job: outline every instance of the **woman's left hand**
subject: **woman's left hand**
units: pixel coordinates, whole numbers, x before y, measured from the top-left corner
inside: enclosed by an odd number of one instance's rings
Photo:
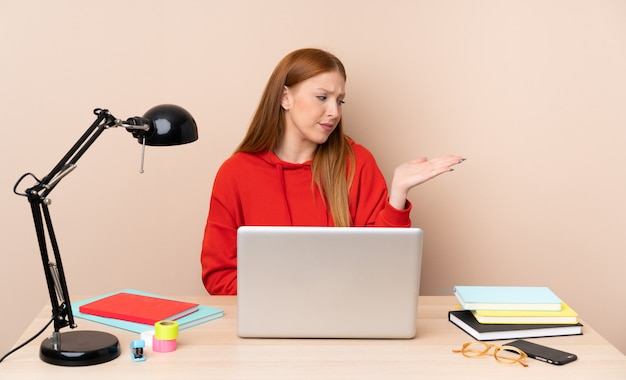
[[[449,155],[430,159],[423,157],[402,164],[395,169],[389,195],[389,201],[392,206],[398,209],[404,209],[406,204],[406,200],[408,193],[412,188],[440,175],[454,170],[453,166],[460,164],[466,159],[461,156],[453,155]]]

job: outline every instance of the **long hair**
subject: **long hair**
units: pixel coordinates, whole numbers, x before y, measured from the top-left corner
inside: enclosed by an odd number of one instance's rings
[[[235,152],[243,152],[256,153],[275,150],[285,133],[285,117],[281,102],[284,87],[290,87],[310,78],[323,73],[335,71],[341,74],[345,81],[346,77],[345,68],[339,59],[330,53],[323,50],[307,48],[294,51],[283,58],[276,67],[270,77],[261,98],[246,135]],[[344,134],[341,119],[337,126],[325,143],[319,145],[314,155],[311,166],[313,178],[313,184],[318,188],[328,205],[335,226],[350,226],[352,222],[349,211],[348,194],[351,183],[354,176],[354,154],[347,136]]]

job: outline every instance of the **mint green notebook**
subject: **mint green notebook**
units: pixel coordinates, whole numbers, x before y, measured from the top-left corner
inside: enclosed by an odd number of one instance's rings
[[[561,311],[562,306],[562,300],[553,293],[548,287],[516,286],[455,286],[454,293],[463,308],[467,310],[545,310]]]
[[[140,333],[154,329],[154,326],[150,325],[103,317],[82,313],[79,311],[79,307],[85,304],[122,292],[162,298],[167,298],[162,296],[131,289],[125,289],[120,291],[107,294],[76,302],[72,302],[72,312],[75,317],[84,319],[108,325],[133,332]],[[191,314],[176,320],[179,324],[179,330],[181,330],[222,317],[224,312],[220,309],[204,305],[200,305],[199,310]]]

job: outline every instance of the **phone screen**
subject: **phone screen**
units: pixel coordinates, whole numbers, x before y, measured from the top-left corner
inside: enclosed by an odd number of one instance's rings
[[[526,353],[531,358],[555,365],[562,365],[576,360],[578,357],[574,354],[562,351],[552,348],[527,341],[523,340],[517,340],[504,345],[507,346],[513,346],[518,348]]]

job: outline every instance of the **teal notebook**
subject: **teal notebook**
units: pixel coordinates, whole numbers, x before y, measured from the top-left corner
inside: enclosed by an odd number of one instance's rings
[[[561,311],[562,306],[562,300],[553,293],[549,288],[545,287],[505,286],[455,286],[454,293],[463,308],[467,310],[543,310]]]
[[[125,289],[120,291],[107,294],[76,302],[72,302],[72,312],[75,317],[84,319],[108,325],[133,332],[140,333],[154,329],[154,326],[150,325],[103,317],[82,313],[79,310],[80,306],[118,293],[123,292],[161,298],[168,298],[157,295],[132,289]],[[179,329],[181,330],[222,317],[224,312],[220,309],[208,306],[200,305],[199,310],[191,314],[176,320],[179,324]]]

